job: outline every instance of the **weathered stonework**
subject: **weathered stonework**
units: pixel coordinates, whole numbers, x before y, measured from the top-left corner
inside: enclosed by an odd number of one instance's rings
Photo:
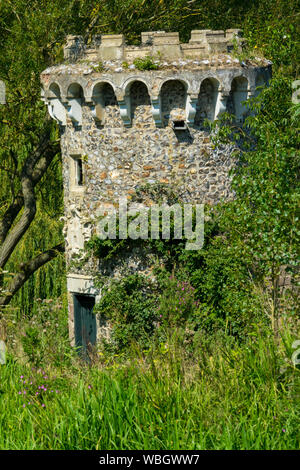
[[[68,36],[64,54],[68,61],[79,59],[74,63],[67,63],[49,68],[42,73],[43,99],[48,106],[49,114],[60,124],[64,187],[66,256],[69,265],[74,255],[78,254],[94,232],[97,209],[106,204],[117,203],[120,197],[131,198],[138,188],[147,184],[162,183],[174,188],[183,201],[191,203],[213,203],[230,196],[230,181],[228,173],[233,164],[230,146],[219,149],[213,148],[209,133],[203,124],[205,119],[214,120],[225,110],[234,113],[238,122],[242,122],[248,112],[242,102],[257,94],[257,87],[267,83],[271,75],[271,64],[263,58],[244,64],[230,54],[234,35],[240,41],[241,32],[237,30],[217,31],[192,31],[190,43],[179,44],[178,33],[150,32],[142,34],[142,46],[127,46],[122,35],[98,36],[94,39],[93,48],[85,48],[81,37]],[[100,268],[94,259],[82,270],[73,268],[68,271],[68,292],[98,295],[92,284],[93,273]],[[135,69],[134,59],[151,55],[159,69],[142,71]],[[74,335],[74,318],[72,301],[70,297],[70,335]],[[184,130],[176,131],[173,125],[177,122],[184,122]],[[133,263],[135,270],[139,265],[139,261]],[[98,324],[99,330],[103,332],[103,325]],[[130,256],[126,262],[130,266]]]

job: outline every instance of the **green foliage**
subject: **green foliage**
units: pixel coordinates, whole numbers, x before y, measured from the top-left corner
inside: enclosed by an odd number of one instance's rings
[[[102,62],[99,62],[97,66],[93,66],[93,70],[96,72],[99,72],[100,73],[104,71],[104,66]]]
[[[107,345],[108,349],[119,351],[132,342],[136,342],[143,347],[149,345],[149,339],[153,332],[156,315],[155,309],[156,299],[153,293],[153,289],[150,290],[151,282],[147,278],[137,275],[131,275],[118,281],[114,281],[103,295],[100,301],[95,307],[94,311],[104,317],[112,325],[112,336],[111,340]]]
[[[213,333],[216,328],[220,328],[224,329],[234,336],[244,339],[249,335],[255,325],[264,324],[268,324],[262,313],[261,304],[261,299],[256,295],[252,277],[251,266],[239,255],[234,256],[231,251],[231,245],[227,242],[226,236],[220,237],[220,236],[213,239],[202,255],[202,262],[199,267],[199,260],[190,260],[189,267],[191,281],[196,290],[196,295],[203,307],[205,314],[203,319],[199,319],[199,328],[208,333]]]
[[[246,276],[240,276],[251,286],[250,280],[263,287],[272,297],[271,317],[273,329],[278,332],[279,309],[284,291],[280,287],[280,280],[288,273],[295,279],[297,268],[299,237],[298,221],[299,189],[297,182],[297,176],[299,161],[297,149],[299,138],[288,111],[292,93],[290,80],[283,78],[274,78],[268,88],[249,105],[257,113],[246,119],[246,139],[250,139],[255,145],[251,151],[240,151],[240,164],[235,171],[232,185],[237,197],[232,201],[217,208],[215,213],[223,239],[223,252],[234,262],[233,268],[237,277],[239,271],[236,264],[241,266]],[[221,137],[232,137],[232,132],[226,131],[226,127],[221,127]]]
[[[155,63],[153,58],[149,56],[147,56],[143,58],[138,58],[133,61],[133,63],[137,69],[142,71],[145,70],[157,70],[159,67],[160,66],[156,63]]]
[[[187,320],[197,315],[197,310],[200,310],[199,303],[195,297],[195,288],[187,281],[181,280],[173,275],[168,278],[167,282],[164,283],[161,295],[159,299],[159,304],[158,308],[159,316],[159,320],[163,328],[168,330],[173,329],[176,327],[182,327],[184,330]]]
[[[0,3],[0,40],[2,53],[0,60],[0,77],[5,81],[7,89],[7,105],[0,107],[0,137],[1,141],[0,162],[1,205],[0,210],[0,218],[14,200],[20,189],[20,172],[25,159],[34,151],[41,135],[50,127],[51,142],[56,142],[59,136],[56,124],[45,119],[47,112],[40,98],[40,88],[39,75],[44,68],[62,59],[61,52],[67,26],[63,19],[65,15],[73,15],[76,2],[53,2],[51,6],[48,2],[28,2],[21,0],[14,0],[8,3]],[[62,239],[60,218],[63,206],[62,191],[62,175],[59,153],[54,159],[46,176],[36,189],[37,199],[37,215],[29,230],[18,245],[7,266],[12,272],[18,272],[20,261],[25,262],[41,252],[59,243]],[[62,282],[64,271],[64,259],[62,257],[53,261],[52,266],[45,266],[29,280],[13,300],[12,305],[29,314],[35,308],[34,297],[42,297],[60,295],[65,288]]]
[[[39,331],[37,327],[28,327],[25,331],[24,337],[22,339],[22,344],[24,351],[27,355],[30,361],[35,365],[39,365],[43,359],[41,353],[40,347],[41,345],[41,341],[39,335]]]
[[[129,63],[127,61],[123,61],[122,63],[122,67],[126,69],[130,68],[129,67]]]

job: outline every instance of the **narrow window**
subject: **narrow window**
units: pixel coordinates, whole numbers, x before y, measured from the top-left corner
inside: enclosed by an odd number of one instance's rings
[[[79,153],[75,153],[70,155],[69,166],[69,187],[71,191],[82,194],[84,192],[86,179],[85,178],[84,157]]]
[[[76,172],[75,176],[76,180],[75,181],[76,185],[81,186],[83,185],[83,167],[82,160],[81,158],[77,158],[75,161],[76,167]]]

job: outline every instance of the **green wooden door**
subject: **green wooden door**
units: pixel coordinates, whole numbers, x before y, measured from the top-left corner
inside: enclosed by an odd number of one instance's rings
[[[74,297],[74,312],[75,334],[75,345],[80,348],[80,351],[83,356],[87,357],[89,352],[90,345],[95,345],[96,341],[96,319],[93,313],[93,309],[95,302],[94,297],[85,295],[79,295],[75,294]]]

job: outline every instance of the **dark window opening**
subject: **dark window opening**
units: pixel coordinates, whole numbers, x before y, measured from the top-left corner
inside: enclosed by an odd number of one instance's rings
[[[84,185],[83,184],[83,165],[82,160],[83,159],[79,158],[77,159],[76,160],[76,184],[80,186]]]
[[[186,130],[187,128],[185,121],[181,120],[177,120],[179,121],[173,121],[172,124],[174,130]]]

